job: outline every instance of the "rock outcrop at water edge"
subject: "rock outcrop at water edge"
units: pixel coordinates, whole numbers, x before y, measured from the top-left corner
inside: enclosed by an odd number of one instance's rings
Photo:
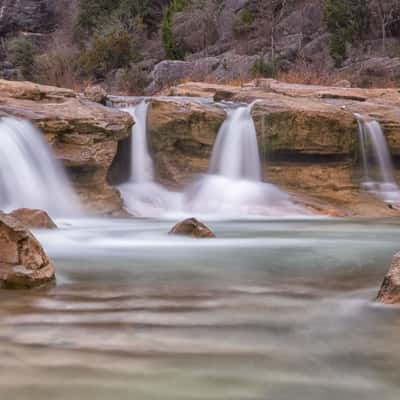
[[[0,212],[0,287],[13,289],[24,288],[32,288],[53,281],[55,277],[55,272],[54,268],[37,239],[17,220],[11,216]]]
[[[26,227],[30,229],[56,229],[57,225],[54,222],[46,212],[42,210],[22,208],[12,211],[9,215],[17,220]]]
[[[400,251],[394,257],[389,271],[385,277],[377,297],[377,301],[384,304],[400,304]]]
[[[134,122],[129,114],[97,104],[88,100],[71,90],[25,82],[17,82],[0,80],[0,118],[4,116],[12,116],[26,119],[32,121],[43,133],[59,160],[62,161],[74,186],[84,204],[89,210],[105,214],[115,213],[122,209],[122,202],[118,192],[107,183],[107,176],[109,168],[117,152],[118,142],[130,135],[132,126]]]

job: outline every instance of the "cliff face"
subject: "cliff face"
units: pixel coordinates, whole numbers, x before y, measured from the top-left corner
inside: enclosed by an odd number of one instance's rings
[[[14,33],[20,31],[36,33],[48,33],[54,30],[57,26],[56,13],[56,0],[2,0],[0,7],[0,35],[4,35]]]
[[[39,85],[27,82],[15,82],[0,80],[0,116],[13,116],[31,120],[44,134],[58,157],[64,164],[83,202],[90,210],[106,214],[119,211],[122,207],[119,193],[106,182],[108,170],[117,152],[118,142],[128,136],[133,123],[132,118],[128,114],[93,103],[81,97],[71,90]]]
[[[400,135],[399,92],[394,89],[353,89],[283,84],[273,80],[260,80],[243,87],[198,83],[186,83],[170,89],[170,94],[186,97],[181,101],[157,99],[152,101],[149,113],[149,134],[156,161],[159,178],[162,182],[178,187],[189,181],[193,174],[206,172],[211,151],[218,129],[225,117],[221,108],[210,104],[199,104],[196,100],[190,101],[186,96],[203,97],[249,103],[258,100],[253,109],[253,116],[264,161],[264,176],[266,180],[281,187],[318,212],[336,215],[354,215],[373,216],[398,215],[397,211],[389,209],[384,203],[360,191],[360,177],[358,131],[354,113],[368,114],[380,121],[395,160],[400,156],[399,141]]]
[[[0,76],[12,79],[24,78],[45,83],[75,87],[87,81],[102,80],[109,90],[123,94],[155,94],[165,87],[189,80],[217,82],[246,81],[258,76],[276,76],[289,82],[332,84],[344,79],[350,80],[356,86],[373,86],[395,84],[400,77],[399,39],[400,35],[400,5],[392,0],[361,0],[354,2],[336,0],[345,4],[362,4],[351,20],[361,30],[351,40],[338,43],[332,40],[332,28],[324,16],[324,0],[222,0],[186,1],[184,6],[173,12],[167,25],[170,44],[164,42],[162,34],[162,20],[165,9],[171,4],[171,0],[152,0],[145,2],[104,0],[104,7],[91,0],[3,0],[0,7],[0,35],[5,39],[0,47]],[[9,51],[10,43],[16,37],[27,39],[35,45],[31,51],[35,68],[28,74],[20,69],[28,68]],[[119,46],[109,37],[109,32],[120,32],[129,36],[126,42],[135,45],[123,57],[118,52]],[[79,27],[81,4],[90,12],[83,18],[92,28]],[[43,73],[43,59],[46,55],[51,57],[50,66],[55,69],[51,74]],[[382,21],[378,5],[382,5],[386,23],[385,35],[382,34]],[[129,21],[137,21],[125,31],[127,10],[133,14],[128,16]],[[68,68],[56,67],[59,59],[70,64]],[[100,49],[104,44],[106,48],[96,52],[89,49]],[[340,15],[333,18],[342,21]],[[132,57],[125,56],[132,52]]]

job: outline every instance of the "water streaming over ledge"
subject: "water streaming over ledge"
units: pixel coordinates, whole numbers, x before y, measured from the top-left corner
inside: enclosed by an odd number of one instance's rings
[[[37,208],[45,210],[54,216],[65,216],[79,213],[78,203],[62,168],[53,156],[47,144],[38,130],[28,121],[12,118],[2,118],[0,122],[0,209],[8,211],[13,209],[25,207],[30,208]]]
[[[262,182],[262,173],[256,131],[251,113],[254,103],[248,106],[243,106],[229,110],[227,118],[220,128],[213,150],[208,173],[199,177],[182,193],[170,192],[155,182],[152,162],[147,141],[147,125],[146,121],[148,107],[144,101],[138,105],[124,109],[135,118],[136,122],[132,132],[132,150],[131,177],[129,181],[119,187],[127,209],[131,213],[138,216],[150,217],[182,214],[183,216],[194,214],[204,217],[210,216],[215,217],[278,216],[295,216],[308,214],[303,208],[294,204],[286,194],[273,185]]]
[[[381,127],[378,121],[355,113],[359,129],[359,136],[363,169],[363,177],[361,186],[366,191],[376,196],[389,203],[400,203],[400,189],[395,180],[394,175],[394,170],[391,158],[391,154]]]

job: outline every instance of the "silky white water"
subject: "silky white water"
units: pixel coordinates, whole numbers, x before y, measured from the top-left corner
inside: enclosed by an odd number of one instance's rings
[[[209,214],[233,216],[257,215],[272,216],[292,216],[306,214],[305,210],[292,203],[288,195],[280,190],[276,186],[262,182],[262,175],[256,129],[251,113],[254,103],[248,106],[240,107],[230,111],[226,120],[220,128],[213,150],[208,173],[201,178],[188,188],[186,195],[186,203],[189,210]]]
[[[178,194],[169,192],[154,181],[154,172],[153,161],[150,153],[147,135],[147,121],[148,105],[144,100],[140,104],[123,109],[131,115],[135,119],[135,124],[132,129],[131,142],[132,149],[131,154],[130,177],[128,182],[118,186],[124,201],[127,211],[136,216],[149,217],[160,215],[169,210],[180,209],[179,198],[182,197]]]
[[[390,151],[383,133],[381,126],[378,121],[356,114],[359,130],[359,135],[362,161],[363,165],[363,175],[362,188],[389,203],[400,203],[400,190],[394,178],[393,168]]]
[[[288,195],[273,185],[262,182],[262,173],[256,131],[251,114],[253,105],[241,107],[229,111],[226,121],[221,126],[213,149],[208,173],[198,178],[182,193],[170,192],[155,182],[153,163],[149,149],[147,135],[147,116],[148,106],[143,102],[136,106],[124,109],[135,118],[136,123],[132,131],[132,148],[131,177],[129,181],[119,187],[127,209],[131,213],[138,216],[149,217],[175,215],[190,215],[195,214],[204,218],[218,216],[224,218],[230,217],[267,216],[293,216],[306,214],[303,208],[292,203]]]
[[[21,207],[43,209],[55,216],[75,214],[79,212],[79,206],[64,171],[53,156],[50,149],[39,131],[28,121],[12,118],[2,118],[0,122],[0,209],[7,211]]]

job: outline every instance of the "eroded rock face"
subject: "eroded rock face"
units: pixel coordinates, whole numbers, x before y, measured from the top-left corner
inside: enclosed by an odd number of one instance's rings
[[[205,225],[196,219],[195,218],[191,218],[183,221],[174,226],[169,233],[170,235],[174,235],[187,236],[197,238],[216,238],[215,234]]]
[[[55,15],[56,17],[56,6],[57,0],[3,0],[0,4],[0,34],[5,34],[15,32],[19,30],[38,33],[46,33],[52,31],[56,26]]]
[[[22,208],[13,211],[9,215],[18,221],[26,227],[30,229],[56,229],[57,225],[54,222],[45,211],[41,210],[33,209]]]
[[[400,253],[397,253],[394,257],[389,271],[385,277],[380,290],[377,297],[377,301],[386,304],[400,304]]]
[[[87,87],[84,92],[85,97],[89,100],[94,102],[97,103],[105,105],[106,103],[107,97],[107,93],[101,86],[97,85],[93,85]]]
[[[170,96],[203,97],[219,101],[224,100],[246,103],[256,102],[252,112],[256,127],[261,154],[264,159],[264,177],[266,181],[275,184],[318,212],[331,215],[352,216],[362,215],[371,217],[399,215],[398,211],[389,208],[382,202],[360,191],[359,184],[361,176],[357,166],[358,150],[358,128],[353,113],[369,114],[381,122],[393,156],[400,156],[400,116],[398,109],[400,94],[396,89],[366,89],[299,85],[283,83],[268,79],[261,79],[240,87],[205,83],[186,83],[169,89]],[[205,173],[208,168],[211,149],[218,129],[208,136],[210,140],[200,146],[198,141],[192,136],[191,113],[175,100],[170,101],[160,99],[155,107],[163,112],[149,113],[149,125],[155,127],[149,132],[156,155],[158,173],[164,183],[173,183],[176,187],[189,181],[194,173]],[[198,104],[195,109],[198,116],[208,108],[221,110],[213,105]],[[186,121],[184,130],[172,121]]]
[[[44,284],[53,281],[56,274],[54,268],[37,239],[16,219],[3,213],[0,213],[0,287],[9,288],[30,288]]]
[[[44,134],[59,160],[63,162],[75,187],[83,202],[89,209],[101,213],[113,213],[122,209],[122,203],[118,192],[107,184],[106,177],[110,166],[116,154],[119,141],[129,136],[133,122],[132,118],[129,114],[94,103],[80,97],[72,90],[34,84],[29,82],[15,82],[0,80],[0,116],[14,116],[31,120]]]
[[[189,174],[204,172],[207,168],[208,161],[218,131],[227,114],[220,108],[213,105],[201,104],[195,101],[182,101],[151,99],[148,114],[148,130],[159,178],[169,184],[173,183],[178,184],[182,183]]]

